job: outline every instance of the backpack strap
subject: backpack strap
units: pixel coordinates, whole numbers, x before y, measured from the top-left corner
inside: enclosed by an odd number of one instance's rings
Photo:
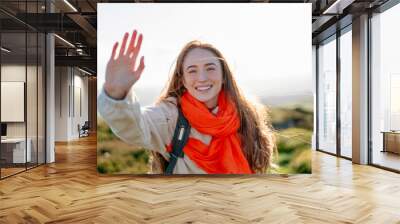
[[[172,141],[172,151],[170,154],[170,158],[169,163],[166,169],[165,174],[170,175],[173,173],[174,168],[175,168],[178,157],[179,157],[183,158],[184,154],[183,149],[187,142],[190,132],[191,127],[189,123],[182,113],[180,108],[178,106],[178,118]]]

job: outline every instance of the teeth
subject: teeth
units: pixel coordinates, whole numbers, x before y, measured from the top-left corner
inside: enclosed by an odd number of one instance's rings
[[[201,87],[196,87],[196,89],[202,91],[207,90],[211,88],[211,86],[203,86]]]

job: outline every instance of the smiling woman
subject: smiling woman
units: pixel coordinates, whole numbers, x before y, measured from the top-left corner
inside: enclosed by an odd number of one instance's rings
[[[188,52],[183,63],[183,68],[184,73],[183,80],[184,85],[188,92],[197,99],[205,103],[206,106],[210,109],[215,108],[217,105],[218,93],[220,92],[222,85],[222,68],[218,58],[211,51],[201,48],[195,48]]]
[[[175,174],[243,174],[264,173],[270,167],[275,141],[273,133],[265,120],[266,116],[244,97],[237,85],[232,73],[221,52],[211,45],[197,41],[191,41],[182,50],[178,57],[174,71],[166,88],[155,105],[141,108],[139,103],[131,88],[139,79],[144,69],[144,57],[141,57],[139,65],[135,66],[142,42],[143,36],[139,35],[136,45],[137,32],[134,31],[128,45],[128,32],[123,38],[119,53],[116,58],[116,50],[119,43],[115,43],[111,56],[106,69],[106,81],[99,97],[99,111],[101,115],[117,136],[128,143],[148,149],[153,152],[153,173],[164,173],[169,170]]]

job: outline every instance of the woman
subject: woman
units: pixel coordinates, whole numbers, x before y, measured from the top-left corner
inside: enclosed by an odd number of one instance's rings
[[[144,56],[141,57],[139,65],[135,66],[143,38],[140,34],[135,46],[137,34],[135,30],[127,47],[129,33],[125,34],[117,57],[116,57],[118,42],[114,45],[111,57],[107,65],[105,83],[98,100],[100,113],[116,135],[128,143],[148,149],[153,151],[153,172],[165,172],[165,162],[170,160],[171,143],[178,117],[178,110],[180,110],[191,126],[189,138],[183,149],[184,154],[183,158],[178,158],[173,174],[238,174],[265,173],[266,169],[270,166],[275,143],[273,132],[266,124],[264,115],[257,110],[255,106],[245,99],[237,86],[233,76],[222,54],[210,44],[205,44],[198,41],[189,42],[182,50],[178,57],[175,69],[166,89],[154,106],[142,108],[130,88],[137,82],[144,70]]]

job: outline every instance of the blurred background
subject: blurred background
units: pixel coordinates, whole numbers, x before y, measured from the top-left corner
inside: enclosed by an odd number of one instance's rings
[[[269,108],[271,121],[277,138],[277,148],[280,155],[275,155],[273,160],[274,166],[269,169],[266,173],[284,174],[311,173],[311,139],[313,131],[313,103],[312,98],[306,98],[301,102],[299,101],[277,106],[273,106]],[[151,154],[147,149],[133,147],[119,140],[103,120],[99,117],[98,124],[98,151],[97,153],[98,157],[97,168],[99,173],[108,174],[121,173],[128,174],[145,174],[149,172],[150,168],[149,159]]]

